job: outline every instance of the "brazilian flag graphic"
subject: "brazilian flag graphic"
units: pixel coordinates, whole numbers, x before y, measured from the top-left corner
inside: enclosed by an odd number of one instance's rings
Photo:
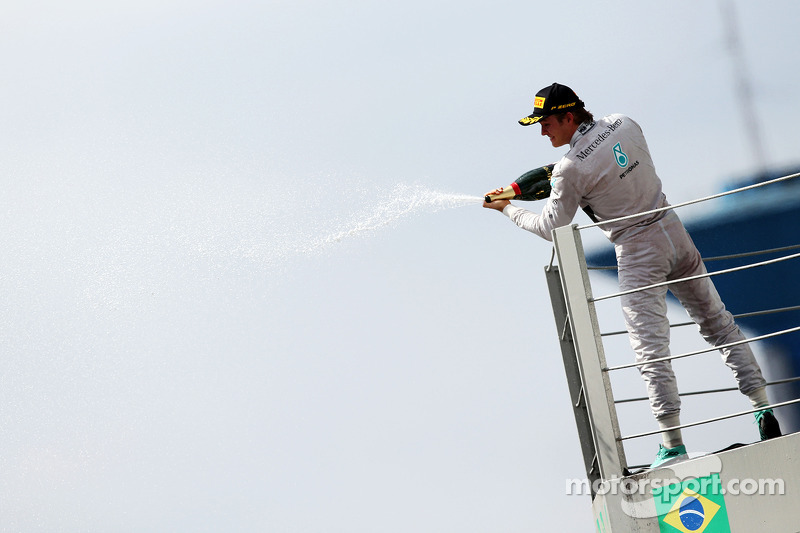
[[[659,518],[660,533],[730,533],[730,527],[719,475],[716,473],[709,476],[691,479],[664,487],[653,489],[653,495]]]

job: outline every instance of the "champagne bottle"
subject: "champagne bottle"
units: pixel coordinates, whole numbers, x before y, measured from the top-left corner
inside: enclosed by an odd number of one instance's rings
[[[551,180],[554,164],[549,164],[532,170],[525,173],[507,187],[499,194],[485,196],[485,200],[488,204],[494,200],[505,199],[509,199],[528,201],[543,199],[549,197],[551,189],[550,178]]]

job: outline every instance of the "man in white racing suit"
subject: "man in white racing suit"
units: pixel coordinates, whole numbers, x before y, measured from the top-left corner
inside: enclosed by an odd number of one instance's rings
[[[569,145],[569,152],[553,167],[551,193],[540,215],[510,204],[508,200],[485,202],[483,206],[501,211],[520,227],[550,241],[552,229],[570,224],[579,207],[585,210],[597,223],[668,206],[641,129],[637,123],[627,116],[615,114],[596,120],[570,87],[556,83],[537,92],[533,113],[519,121],[522,125],[541,124],[541,134],[548,137],[554,147]],[[651,467],[687,455],[680,429],[670,429],[680,425],[680,400],[670,361],[647,362],[669,356],[669,323],[667,317],[666,286],[622,295],[621,301],[631,345],[646,385],[652,411],[662,431],[662,443]],[[621,292],[707,272],[699,253],[675,212],[670,210],[602,225],[601,229],[615,246]],[[701,335],[714,347],[745,339],[727,310],[709,277],[670,285],[670,289],[699,327]],[[732,370],[740,391],[750,399],[755,410],[769,406],[765,390],[766,382],[747,343],[720,349],[724,362]],[[780,435],[779,425],[771,409],[761,409],[756,415],[762,440]]]

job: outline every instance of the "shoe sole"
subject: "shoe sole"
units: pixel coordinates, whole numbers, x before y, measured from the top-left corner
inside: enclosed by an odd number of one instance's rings
[[[767,440],[782,436],[779,423],[773,414],[767,412],[762,417],[759,424],[760,433],[762,437],[761,440]]]
[[[689,459],[688,454],[684,454],[668,459],[654,466],[652,464],[648,469],[656,469],[669,466]]]

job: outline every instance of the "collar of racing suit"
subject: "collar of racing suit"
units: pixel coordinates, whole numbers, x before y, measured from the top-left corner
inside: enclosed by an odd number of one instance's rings
[[[570,141],[570,148],[574,147],[578,139],[591,130],[595,126],[596,122],[594,121],[585,121],[579,126],[573,135]]]

